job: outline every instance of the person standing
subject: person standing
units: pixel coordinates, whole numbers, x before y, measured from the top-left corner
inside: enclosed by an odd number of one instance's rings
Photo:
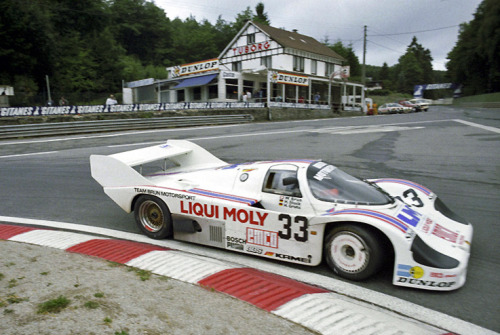
[[[314,102],[315,104],[319,104],[320,96],[319,92],[317,92],[314,96]]]
[[[106,101],[106,105],[113,105],[117,104],[117,101],[115,97],[111,94],[107,99]]]

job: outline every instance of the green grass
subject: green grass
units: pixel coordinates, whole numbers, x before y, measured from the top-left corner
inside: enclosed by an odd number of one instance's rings
[[[85,308],[92,309],[96,309],[100,306],[98,302],[94,301],[87,301],[84,305]]]
[[[463,97],[455,100],[458,102],[500,102],[500,91],[496,93],[486,94],[471,96]]]
[[[54,313],[58,313],[62,311],[64,309],[70,304],[70,300],[63,296],[59,296],[58,298],[47,301],[38,305],[38,309],[37,313],[39,314]]]

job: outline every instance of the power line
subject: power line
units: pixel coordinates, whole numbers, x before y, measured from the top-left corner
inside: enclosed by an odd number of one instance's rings
[[[404,54],[406,52],[403,52],[396,50],[390,48],[380,44],[372,41],[373,40],[369,40],[367,41],[378,46],[386,49],[400,54]]]
[[[414,34],[418,33],[429,32],[434,31],[447,29],[459,27],[458,25],[455,25],[451,26],[436,28],[424,30],[409,32],[400,33],[384,34],[373,35],[369,35],[369,37],[388,36],[392,36],[410,34]]]

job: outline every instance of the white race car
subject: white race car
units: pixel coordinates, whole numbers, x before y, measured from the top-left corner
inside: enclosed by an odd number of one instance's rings
[[[313,266],[320,264],[324,258],[333,271],[341,277],[353,280],[363,280],[375,274],[385,262],[394,261],[393,285],[444,291],[456,289],[464,285],[473,230],[471,225],[448,209],[438,197],[425,187],[409,181],[397,179],[360,180],[323,161],[309,160],[264,161],[230,165],[193,143],[181,140],[169,140],[164,144],[105,156],[93,154],[90,158],[92,177],[102,185],[106,194],[128,213],[134,212],[137,225],[143,233],[154,239],[172,238],[279,260]]]

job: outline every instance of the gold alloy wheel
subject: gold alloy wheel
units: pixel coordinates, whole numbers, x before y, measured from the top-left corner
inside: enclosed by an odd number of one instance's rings
[[[156,202],[149,200],[143,202],[140,206],[139,211],[139,215],[140,221],[144,228],[153,233],[160,231],[163,227],[165,223],[164,222],[164,214],[160,206]]]

